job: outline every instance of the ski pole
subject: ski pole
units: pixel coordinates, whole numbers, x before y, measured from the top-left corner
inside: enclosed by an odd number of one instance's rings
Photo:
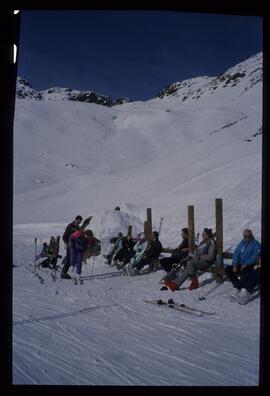
[[[90,275],[91,277],[93,274],[93,272],[95,260],[95,256],[93,256],[93,261],[91,270]]]
[[[36,273],[36,266],[37,250],[37,238],[35,238],[34,243],[34,273]]]
[[[199,299],[200,300],[206,300],[206,296],[207,297],[215,291],[218,287],[222,285],[227,278],[228,277],[224,277],[222,281],[221,282],[216,284],[209,290],[208,289],[208,293],[207,291],[204,296],[200,296]]]
[[[197,235],[194,239],[195,244],[197,247],[199,243],[199,239],[200,233],[197,233]]]
[[[161,228],[164,217],[161,217],[160,220],[159,229],[158,232],[160,236]]]

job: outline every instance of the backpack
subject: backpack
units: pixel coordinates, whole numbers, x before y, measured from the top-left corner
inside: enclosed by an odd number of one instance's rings
[[[85,252],[84,259],[87,259],[93,256],[97,256],[100,255],[101,251],[101,246],[100,239],[99,241],[96,237],[94,240],[94,243],[89,246]]]
[[[96,239],[95,238],[95,243],[93,245],[91,249],[92,253],[92,255],[96,256],[100,255],[101,251],[101,245],[100,240]]]

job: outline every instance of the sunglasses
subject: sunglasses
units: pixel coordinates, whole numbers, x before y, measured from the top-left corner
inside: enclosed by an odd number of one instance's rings
[[[250,234],[245,235],[243,236],[245,240],[246,239],[252,238],[252,235]]]

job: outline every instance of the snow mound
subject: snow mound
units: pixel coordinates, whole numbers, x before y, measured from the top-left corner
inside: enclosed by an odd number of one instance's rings
[[[143,231],[144,226],[142,221],[138,217],[128,213],[120,211],[112,210],[99,210],[94,213],[91,221],[88,227],[94,232],[94,234],[98,239],[103,240],[109,239],[112,237],[117,236],[118,232],[122,232],[124,236],[127,235],[128,226],[132,224],[132,235],[135,236],[139,233]]]

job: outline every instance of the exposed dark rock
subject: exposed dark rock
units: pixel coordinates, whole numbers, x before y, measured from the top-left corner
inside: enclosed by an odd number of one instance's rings
[[[73,93],[68,96],[68,100],[83,102],[99,104],[111,107],[114,104],[111,98],[106,96],[95,94],[97,93],[91,92],[86,92],[82,91],[78,93]]]
[[[20,99],[27,99],[42,100],[42,98],[43,98],[41,94],[32,88],[31,84],[26,80],[19,77],[17,78],[16,91],[16,97]]]
[[[178,88],[179,87],[175,84],[171,84],[169,85],[162,90],[157,94],[157,97],[162,98],[165,96],[167,96],[171,95],[176,92],[177,92]]]
[[[244,72],[240,73],[242,72],[238,72],[234,74],[233,74],[230,79],[231,80],[236,80],[236,79],[245,77],[246,74]]]
[[[121,105],[121,104],[133,102],[134,101],[128,98],[118,98],[115,102],[114,104],[117,105]]]

